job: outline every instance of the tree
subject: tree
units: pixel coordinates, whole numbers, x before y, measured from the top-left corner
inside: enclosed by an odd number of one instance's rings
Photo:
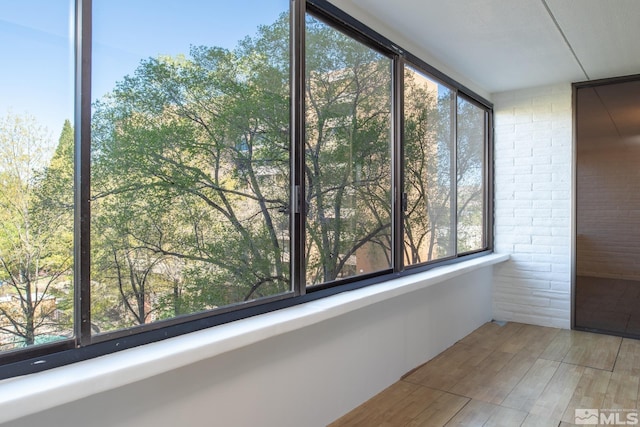
[[[67,319],[61,318],[56,295],[61,296],[73,289],[70,278],[72,263],[72,205],[72,180],[70,188],[67,152],[73,145],[73,132],[69,123],[65,123],[52,164],[47,169],[47,159],[50,148],[49,139],[44,130],[38,126],[33,118],[10,115],[0,121],[0,279],[2,283],[2,301],[0,305],[0,331],[15,338],[14,342],[19,345],[33,345],[39,335],[55,335],[69,332]]]
[[[146,275],[146,289],[158,295],[157,304],[173,304],[173,310],[167,306],[157,307],[159,312],[174,315],[188,308],[195,311],[236,303],[289,290],[287,247],[288,243],[288,178],[289,160],[288,121],[288,77],[274,64],[265,63],[269,32],[281,32],[288,21],[283,18],[278,24],[262,30],[265,36],[258,40],[245,39],[237,51],[203,47],[192,48],[190,58],[158,58],[144,61],[133,76],[126,77],[114,90],[110,97],[97,104],[94,118],[93,199],[95,260],[113,260],[94,265],[94,278],[110,288],[134,288],[131,280],[123,280],[131,271],[114,254],[135,254],[138,259],[159,259],[165,271],[172,269],[173,298],[167,298],[167,290],[150,290],[165,287],[167,281],[157,274]],[[133,306],[125,296],[137,293],[121,292],[126,305]],[[194,281],[185,284],[186,276]]]
[[[213,47],[192,47],[189,56],[148,58],[93,107],[92,185],[93,271],[94,287],[105,299],[94,303],[94,317],[103,328],[121,327],[271,296],[290,290],[289,245],[290,128],[289,19],[286,13],[272,25],[260,27],[256,37],[243,39],[234,51]],[[391,59],[309,16],[306,27],[306,135],[304,153],[307,284],[312,285],[391,267],[391,172]],[[455,174],[452,107],[455,111],[455,94],[440,97],[408,78],[407,93],[413,94],[406,112],[406,172],[409,197],[406,241],[407,259],[416,262],[453,252],[455,243],[451,177]]]
[[[407,194],[405,217],[405,260],[411,264],[420,263],[482,248],[483,218],[483,205],[484,110],[466,101],[460,100],[456,104],[454,92],[408,67],[405,72],[405,117],[404,121],[405,177],[405,190]],[[452,209],[455,196],[457,211]],[[452,228],[456,219],[457,229]]]
[[[457,183],[458,201],[457,205],[458,227],[458,252],[464,252],[481,249],[485,246],[484,235],[484,172],[486,167],[484,151],[485,147],[485,111],[468,101],[459,98],[457,116],[457,131],[458,143],[457,162],[458,166]]]
[[[119,289],[122,317],[130,317],[133,324],[149,318],[139,307],[147,306],[161,317],[213,308],[289,291],[289,150],[289,19],[285,13],[276,23],[260,28],[257,37],[244,39],[234,51],[211,47],[193,47],[189,56],[151,58],[142,62],[134,74],[123,79],[109,95],[96,104],[94,113],[92,183],[94,281],[99,288]],[[355,273],[353,259],[370,252],[380,255],[386,268],[390,265],[390,83],[389,60],[326,26],[311,24],[308,28],[310,63],[307,155],[307,235],[309,284],[329,281]],[[146,279],[142,287],[138,274]],[[154,308],[144,302],[154,300]]]
[[[391,96],[391,65],[390,60],[366,46],[313,18],[307,18],[306,136],[306,202],[308,207],[306,224],[307,236],[307,275],[309,284],[318,284],[361,273],[376,271],[390,267],[391,223],[391,146],[390,138]]]
[[[404,125],[405,175],[405,191],[407,195],[405,218],[405,259],[411,264],[423,262],[453,254],[451,213],[452,199],[451,176],[453,142],[452,115],[453,96],[452,92],[411,69],[405,69],[405,121]]]

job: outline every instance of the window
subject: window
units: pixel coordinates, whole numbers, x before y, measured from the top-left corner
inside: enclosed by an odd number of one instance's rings
[[[447,87],[413,68],[406,66],[404,85],[404,136],[405,208],[405,257],[407,265],[412,265],[449,257],[455,254],[454,240],[455,236],[455,217],[452,213],[455,188],[452,179],[453,174],[455,146],[454,119],[455,93]]]
[[[0,5],[0,55],[4,58],[0,73],[0,352],[4,353],[40,344],[63,341],[73,337],[74,287],[73,264],[73,153],[74,133],[71,123],[73,116],[73,50],[69,32],[71,15],[68,2],[47,2],[31,0]]]
[[[306,264],[307,284],[315,285],[353,276],[390,269],[391,262],[391,60],[383,55],[309,15],[306,22],[306,138],[305,142],[306,222]]]
[[[407,266],[418,265],[487,249],[486,233],[487,207],[485,158],[488,147],[488,114],[486,109],[462,96],[439,80],[407,65],[404,71],[404,134],[403,138],[404,156],[404,259]]]
[[[289,1],[257,1],[221,7],[219,3],[182,2],[179,8],[150,1],[137,1],[123,17],[121,3],[108,0],[93,1],[93,84],[91,194],[91,323],[94,334],[111,331],[283,294],[291,290],[288,259],[289,143]],[[163,35],[159,37],[130,38],[139,31]]]
[[[0,70],[0,224],[0,378],[44,369],[32,360],[47,355],[48,368],[227,322],[407,274],[491,250],[490,104],[323,0],[252,0],[247,3],[181,1],[180,6],[152,1],[77,0],[74,11],[58,2],[29,1],[0,5],[0,33],[17,41],[0,45],[0,52],[16,66]],[[73,11],[76,35],[69,36]]]
[[[486,132],[488,115],[485,109],[459,96],[457,106],[457,152],[456,156],[457,166],[457,249],[458,253],[470,252],[480,250],[486,247],[486,191],[485,187],[486,173],[486,158],[487,138]]]

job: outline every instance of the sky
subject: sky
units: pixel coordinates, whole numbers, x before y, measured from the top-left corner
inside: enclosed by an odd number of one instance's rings
[[[162,55],[188,54],[190,45],[218,46],[232,50],[246,35],[255,35],[259,25],[271,25],[289,6],[289,0],[250,0],[241,2],[230,0],[93,0],[93,70],[92,95],[95,100],[108,92],[127,74],[132,74],[141,60]],[[28,114],[33,116],[57,139],[65,119],[73,120],[73,48],[74,2],[70,0],[0,0],[0,117],[10,112],[18,115]]]

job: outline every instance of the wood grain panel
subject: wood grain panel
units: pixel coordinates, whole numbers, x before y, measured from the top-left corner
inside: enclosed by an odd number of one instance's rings
[[[629,375],[640,376],[640,340],[630,339],[626,338],[622,340],[619,353],[615,364],[614,371],[615,372],[623,373]]]
[[[561,363],[541,395],[536,401],[530,410],[531,413],[548,417],[554,419],[561,419],[568,405],[572,398],[584,371],[585,367]]]
[[[605,409],[634,409],[640,407],[640,341],[589,333],[554,329],[514,323],[502,325],[492,322],[484,325],[427,363],[413,370],[395,384],[336,421],[330,426],[421,426],[430,427],[453,426],[505,426],[540,427],[573,426],[576,409],[594,408]]]
[[[599,370],[587,367],[584,371],[562,418],[562,421],[571,422],[575,421],[575,410],[580,409],[601,408],[608,388],[610,378],[612,373],[608,371]]]
[[[543,359],[538,359],[527,373],[501,404],[503,406],[529,411],[535,404],[544,391],[559,367],[561,363],[556,361]]]
[[[572,331],[572,344],[566,356],[564,357],[563,362],[578,365],[604,370],[612,371],[614,367],[616,358],[622,341],[620,337],[609,336],[578,331]]]

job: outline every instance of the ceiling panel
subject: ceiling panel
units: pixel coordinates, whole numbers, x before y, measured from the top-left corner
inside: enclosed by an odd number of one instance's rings
[[[364,17],[371,16],[381,22],[395,34],[420,46],[434,58],[476,84],[489,93],[557,83],[583,81],[587,79],[574,55],[554,22],[555,18],[590,77],[599,78],[640,73],[640,0],[546,0],[553,16],[549,14],[542,0],[330,0],[335,4],[348,10],[357,18],[359,13]],[[392,39],[394,34],[385,34]]]
[[[596,79],[640,73],[640,0],[547,0],[548,4],[588,75],[590,79]]]

